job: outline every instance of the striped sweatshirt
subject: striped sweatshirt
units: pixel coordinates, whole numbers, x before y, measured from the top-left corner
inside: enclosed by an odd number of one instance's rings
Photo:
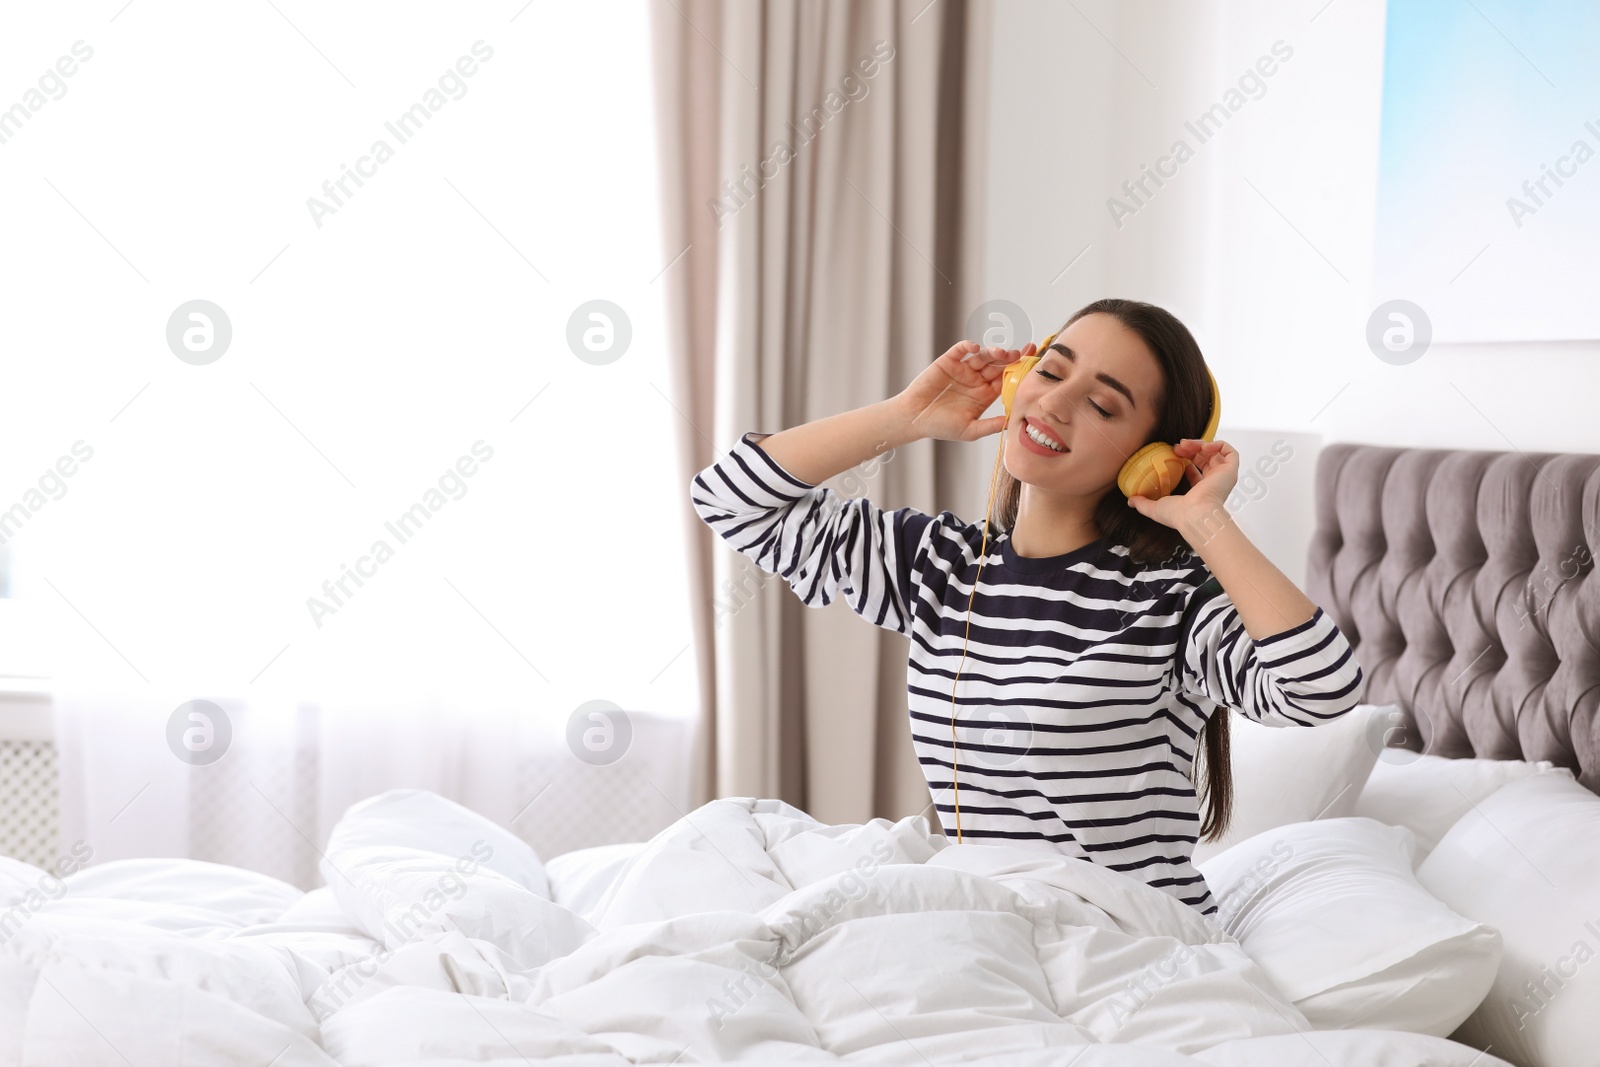
[[[906,508],[888,510],[795,477],[754,443],[771,434],[748,432],[720,459],[692,478],[690,502],[711,530],[769,574],[780,575],[807,606],[823,607],[841,596],[858,616],[910,639],[907,678],[912,742],[945,834],[962,840],[1050,849],[1121,871],[1214,917],[1218,905],[1192,859],[1201,819],[1193,774],[1197,734],[1218,707],[1233,708],[1264,725],[1284,727],[1325,725],[1357,706],[1365,677],[1345,637],[1319,606],[1311,619],[1261,640],[1250,639],[1232,601],[1196,554],[1184,552],[1174,562],[1140,566],[1125,546],[1100,539],[1064,555],[1024,558],[992,523],[985,552],[983,524]]]

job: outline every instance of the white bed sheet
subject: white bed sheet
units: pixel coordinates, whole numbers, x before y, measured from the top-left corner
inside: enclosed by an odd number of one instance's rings
[[[248,871],[178,860],[119,861],[74,873],[55,896],[37,893],[40,871],[12,861],[0,869],[0,1065],[373,1064],[777,1062],[1230,1065],[1496,1067],[1505,1061],[1438,1037],[1373,1030],[1314,1031],[1230,936],[1191,907],[1130,877],[1083,861],[1012,847],[948,844],[919,818],[830,827],[777,800],[721,799],[690,813],[618,864],[613,851],[604,889],[587,882],[581,914],[557,902],[579,859],[555,862],[552,878],[529,848],[500,828],[431,793],[395,790],[351,808],[326,847],[327,888],[308,894]]]

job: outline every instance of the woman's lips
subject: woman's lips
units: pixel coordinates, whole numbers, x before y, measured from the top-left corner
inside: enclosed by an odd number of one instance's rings
[[[1038,444],[1030,438],[1026,431],[1026,419],[1019,421],[1018,436],[1023,447],[1038,454],[1055,457],[1069,454],[1070,448],[1065,452],[1059,452]]]

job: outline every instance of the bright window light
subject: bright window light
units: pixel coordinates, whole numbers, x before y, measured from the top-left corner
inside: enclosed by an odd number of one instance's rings
[[[0,42],[1,110],[23,102],[27,119],[2,128],[0,186],[10,206],[0,276],[7,296],[0,444],[0,535],[11,573],[0,611],[0,672],[211,692],[474,689],[525,701],[531,715],[559,722],[586,700],[686,716],[696,700],[684,564],[688,489],[676,453],[687,426],[669,369],[662,313],[667,271],[682,249],[662,250],[648,18],[643,0],[599,5],[508,5],[491,16],[476,7],[360,5],[130,5],[114,15],[48,5],[12,11]]]

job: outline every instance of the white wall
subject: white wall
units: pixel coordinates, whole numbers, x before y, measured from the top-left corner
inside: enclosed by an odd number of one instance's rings
[[[1384,41],[1382,0],[1311,0],[1303,3],[1215,0],[1194,3],[997,0],[991,116],[987,298],[1010,298],[1033,314],[1036,340],[1092,298],[1122,296],[1156,302],[1177,314],[1195,334],[1216,374],[1224,402],[1219,438],[1241,428],[1315,434],[1327,441],[1499,450],[1600,452],[1600,421],[1591,409],[1600,392],[1600,342],[1434,346],[1417,362],[1400,367],[1379,360],[1366,345]],[[1213,104],[1281,40],[1293,52],[1204,144],[1184,127]],[[1183,136],[1196,151],[1134,215],[1115,225],[1105,203]],[[1303,546],[1268,551],[1287,572],[1303,563]],[[1592,263],[1548,264],[1551,272],[1595,271]],[[1508,45],[1506,62],[1522,62]]]

